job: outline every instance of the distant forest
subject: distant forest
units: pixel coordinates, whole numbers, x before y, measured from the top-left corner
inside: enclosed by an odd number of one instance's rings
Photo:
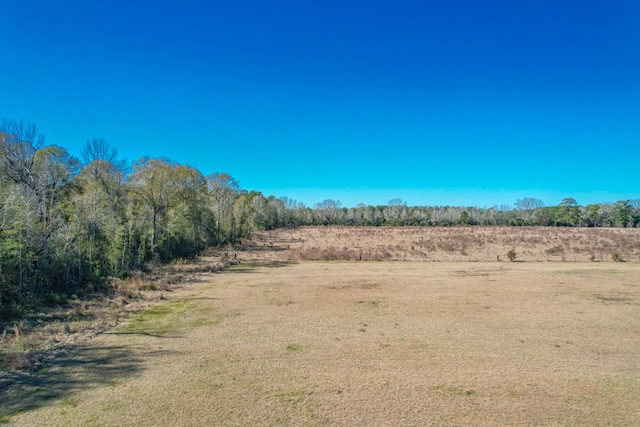
[[[227,173],[216,173],[205,176],[195,168],[163,158],[143,157],[131,164],[119,158],[116,149],[101,139],[89,139],[77,159],[62,146],[46,145],[35,125],[11,120],[2,120],[0,128],[0,319],[18,313],[26,307],[60,294],[65,295],[105,282],[110,277],[123,277],[152,263],[194,257],[206,248],[238,243],[256,230],[314,225],[385,226],[461,226],[484,225],[508,226],[637,227],[640,223],[640,199],[580,206],[573,198],[566,198],[558,206],[544,207],[541,200],[526,197],[515,202],[513,207],[488,208],[444,206],[407,206],[401,199],[394,199],[384,206],[360,205],[346,209],[338,200],[325,200],[311,207],[287,198],[277,198],[241,188],[236,180]]]

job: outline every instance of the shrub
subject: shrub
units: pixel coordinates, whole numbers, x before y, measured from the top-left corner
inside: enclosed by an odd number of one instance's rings
[[[508,253],[507,251],[507,256],[510,261],[513,262],[515,261],[517,255],[514,249],[511,249]]]

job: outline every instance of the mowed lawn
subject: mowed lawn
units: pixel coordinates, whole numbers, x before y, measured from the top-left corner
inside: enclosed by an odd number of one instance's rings
[[[640,263],[516,262],[301,262],[273,264],[242,264],[170,295],[167,300],[112,330],[24,382],[1,405],[5,405],[3,420],[12,425],[172,425],[176,426],[323,425],[367,426],[482,425],[640,425]]]

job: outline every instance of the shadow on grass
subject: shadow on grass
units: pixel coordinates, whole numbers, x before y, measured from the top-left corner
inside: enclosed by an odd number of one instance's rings
[[[255,273],[257,269],[264,268],[279,268],[289,266],[287,265],[297,264],[297,261],[252,261],[250,262],[243,262],[243,263],[234,265],[223,271],[223,273],[227,274],[231,273],[232,274]]]
[[[196,296],[186,296],[181,298],[182,300],[189,301],[221,301],[225,299],[221,297],[216,297]]]
[[[73,402],[73,396],[81,391],[89,389],[113,384],[139,374],[143,368],[143,360],[151,357],[164,355],[166,351],[133,352],[130,347],[120,346],[105,346],[103,347],[83,347],[70,350],[62,350],[45,362],[42,367],[32,372],[13,371],[0,374],[0,424],[9,421],[11,416],[49,405],[58,400],[65,402]]]
[[[148,336],[156,338],[163,338],[161,339],[170,338],[180,338],[183,336],[181,335],[163,335],[147,332],[142,332],[134,331],[136,332],[128,331],[107,331],[109,332],[104,332],[101,334],[106,335],[133,335]]]
[[[272,244],[267,244],[263,243],[261,244],[244,244],[242,250],[246,251],[261,252],[276,252],[288,250],[290,248],[284,246]],[[294,238],[291,242],[297,242]]]

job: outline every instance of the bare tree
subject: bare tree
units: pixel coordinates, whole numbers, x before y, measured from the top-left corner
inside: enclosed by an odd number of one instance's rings
[[[296,201],[295,199],[291,199],[287,197],[283,197],[279,199],[283,204],[283,223],[284,227],[293,227],[297,226],[297,215],[298,211],[304,208],[304,203]]]
[[[21,122],[5,120],[0,125],[0,149],[2,174],[8,179],[30,191],[37,198],[40,220],[44,234],[48,236],[51,230],[52,216],[53,209],[59,199],[64,188],[78,172],[80,166],[78,160],[68,154],[66,149],[56,146],[43,147],[44,137],[37,132],[34,124],[25,125]]]
[[[126,159],[119,159],[117,150],[111,146],[102,138],[94,138],[86,141],[81,153],[81,158],[84,166],[83,173],[90,175],[96,181],[100,183],[107,194],[111,195],[115,188],[122,184],[128,171]]]
[[[399,198],[393,198],[388,201],[386,209],[384,210],[387,224],[394,225],[399,225],[401,222],[401,217],[403,212],[406,207],[406,202]]]
[[[44,136],[39,134],[34,124],[25,124],[21,121],[13,121],[5,119],[0,123],[0,150],[2,170],[3,174],[13,182],[24,185],[32,189],[36,187],[33,171],[33,167],[37,150],[44,145]]]
[[[326,225],[330,225],[336,222],[339,217],[341,202],[338,200],[327,199],[323,201],[316,204],[316,209],[322,211],[324,216]]]
[[[400,198],[391,198],[387,203],[387,205],[391,207],[396,206],[405,206],[408,204]]]
[[[539,216],[541,209],[544,205],[543,201],[539,199],[531,197],[525,197],[525,198],[516,200],[515,205],[516,209],[519,213],[524,221],[528,222],[535,221],[538,216]]]
[[[544,202],[539,199],[531,197],[524,197],[526,198],[516,200],[515,205],[517,210],[522,211],[534,210],[540,208],[544,206]]]

